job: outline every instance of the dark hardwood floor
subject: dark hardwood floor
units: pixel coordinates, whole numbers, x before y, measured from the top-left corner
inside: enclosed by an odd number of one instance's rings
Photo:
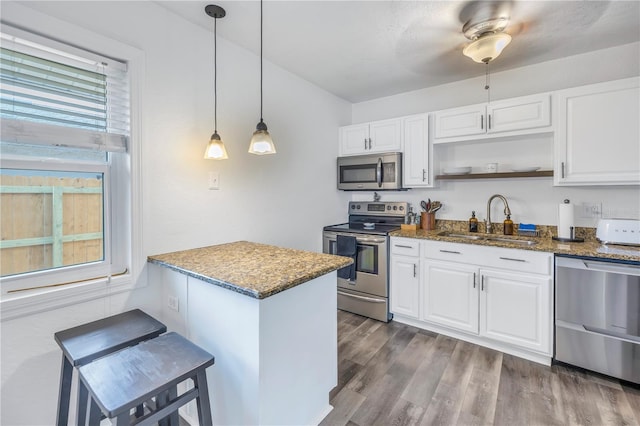
[[[377,425],[393,426],[412,425],[640,425],[640,388],[626,385],[605,376],[559,365],[548,367],[459,340],[394,322],[386,324],[338,310],[338,384],[331,394],[331,403],[335,409],[322,421],[321,426],[336,425],[364,426]]]

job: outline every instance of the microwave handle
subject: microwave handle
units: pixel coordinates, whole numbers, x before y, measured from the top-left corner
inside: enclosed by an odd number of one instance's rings
[[[378,186],[378,187],[382,187],[382,159],[380,156],[378,159],[376,170],[376,178]]]

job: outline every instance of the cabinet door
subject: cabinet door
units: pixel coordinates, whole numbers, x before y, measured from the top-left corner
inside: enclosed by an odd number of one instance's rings
[[[404,149],[403,162],[403,187],[425,187],[430,186],[430,178],[429,155],[428,132],[428,114],[421,114],[403,118],[402,125]]]
[[[481,269],[480,314],[480,335],[506,343],[551,355],[551,334],[550,330],[551,318],[551,278],[547,276],[539,276]]]
[[[341,127],[339,130],[339,155],[342,156],[362,154],[369,152],[368,148],[369,146],[369,127],[368,122],[364,124],[360,124]]]
[[[391,259],[390,292],[390,304],[392,313],[398,314],[414,318],[419,318],[419,257],[400,256],[394,255]]]
[[[402,150],[401,137],[401,119],[391,119],[389,120],[382,120],[369,123],[369,131],[370,143],[368,151],[372,153],[385,152],[399,152]]]
[[[555,166],[555,176],[556,184],[579,185],[638,184],[640,180],[640,92],[640,78],[627,79],[569,89],[557,92],[557,100],[558,122],[555,134],[556,157]]]
[[[423,281],[423,297],[422,304],[423,320],[428,321],[471,333],[478,334],[478,290],[477,286],[478,268],[463,264],[425,260],[424,264]]]
[[[487,105],[487,133],[493,133],[511,131],[516,131],[542,127],[546,127],[551,125],[551,121],[550,94],[544,94],[517,98],[491,103]]]
[[[485,104],[477,105],[440,111],[434,113],[435,138],[444,138],[483,134],[486,132],[485,127],[486,127],[484,118],[485,112]]]

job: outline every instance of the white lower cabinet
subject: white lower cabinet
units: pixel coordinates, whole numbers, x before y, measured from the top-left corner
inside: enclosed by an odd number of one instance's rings
[[[420,258],[403,255],[394,255],[392,246],[391,305],[395,320],[428,329],[546,364],[550,363],[552,352],[552,337],[553,254],[549,253],[434,241],[421,241]],[[413,276],[413,262],[420,260],[420,277]],[[418,308],[413,301],[418,295],[421,301]]]
[[[390,289],[390,309],[392,313],[402,315],[411,318],[418,319],[420,315],[420,259],[419,255],[420,251],[420,241],[415,239],[399,238],[393,237],[390,243],[391,260],[390,265],[391,270],[390,277],[390,282],[394,283]]]
[[[527,348],[544,353],[551,353],[551,338],[550,334],[551,316],[550,290],[552,278],[548,276],[541,276],[492,270],[481,269],[480,316],[480,334],[489,338],[517,346]]]
[[[476,334],[478,334],[478,298],[477,283],[478,267],[461,265],[455,263],[427,260],[423,260],[423,266],[424,288],[422,300],[423,312],[422,319],[424,320]]]

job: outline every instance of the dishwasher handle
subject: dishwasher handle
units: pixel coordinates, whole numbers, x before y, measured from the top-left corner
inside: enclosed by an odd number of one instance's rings
[[[613,261],[598,261],[588,258],[583,258],[555,257],[556,268],[565,268],[589,271],[610,273],[636,276],[640,276],[640,265],[631,264]]]

